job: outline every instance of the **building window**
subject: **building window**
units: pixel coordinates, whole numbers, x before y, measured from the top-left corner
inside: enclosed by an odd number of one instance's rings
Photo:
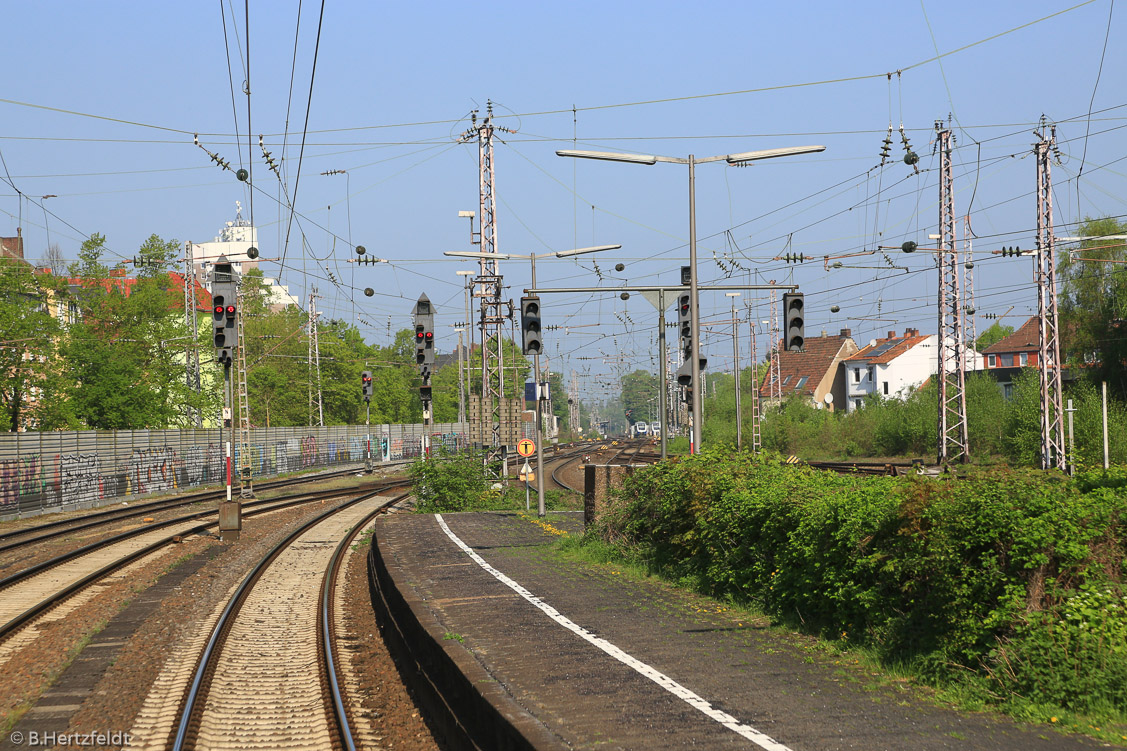
[[[1000,362],[1003,367],[1013,367],[1014,363],[1014,355],[1010,354],[1004,354],[1000,356]]]
[[[1024,367],[1028,365],[1028,353],[1020,353],[1020,365]]]
[[[871,383],[875,383],[875,367],[871,365],[868,369],[868,378]]]
[[[997,366],[996,356],[992,354],[988,355],[988,367],[992,368]]]
[[[886,382],[883,382],[883,394],[888,396],[889,392],[889,385],[888,381],[884,381]]]
[[[1014,386],[1012,383],[1004,383],[1003,386],[1003,393],[1004,399],[1008,401],[1012,400],[1013,396]]]
[[[854,382],[859,384],[860,380],[860,368],[854,368]]]
[[[795,386],[795,391],[802,389],[808,381],[808,377],[805,376],[800,377]]]
[[[862,400],[860,399],[854,399],[854,408],[858,410],[861,409],[862,405]]]
[[[786,386],[789,381],[790,381],[791,377],[791,375],[786,375],[788,376],[783,377],[781,384],[782,386]]]

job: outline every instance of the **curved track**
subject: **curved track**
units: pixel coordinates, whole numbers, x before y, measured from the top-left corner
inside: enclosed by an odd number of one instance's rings
[[[132,505],[127,508],[113,508],[12,530],[0,534],[0,553],[30,545],[98,526],[196,503],[223,500],[227,491],[222,489],[189,494]],[[357,469],[349,469],[260,483],[255,485],[256,490],[265,490],[327,480],[355,474]],[[382,466],[392,466],[399,463],[390,463]]]
[[[0,641],[5,640],[37,617],[108,575],[189,535],[201,534],[217,526],[217,520],[201,522],[204,517],[217,516],[217,510],[211,509],[127,531],[90,544],[19,571],[0,580],[3,597],[0,601]],[[345,495],[356,495],[356,488],[304,494],[244,504],[244,518],[269,513],[293,506]],[[396,485],[395,480],[376,485],[377,493]]]
[[[378,492],[351,499],[310,519],[272,549],[241,583],[215,623],[181,704],[171,745],[176,750],[194,748],[355,748],[347,702],[340,684],[333,640],[333,603],[336,576],[345,550],[354,536],[378,514],[389,509],[398,498],[379,497]]]

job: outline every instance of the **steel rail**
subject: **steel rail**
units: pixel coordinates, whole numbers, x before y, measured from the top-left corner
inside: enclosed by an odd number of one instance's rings
[[[409,494],[401,494],[383,506],[374,510],[354,526],[352,530],[344,536],[337,546],[329,563],[322,588],[319,615],[320,650],[323,661],[323,667],[329,687],[331,702],[339,731],[340,741],[348,751],[355,751],[356,746],[348,716],[347,708],[339,682],[336,656],[333,647],[335,636],[333,613],[333,604],[337,579],[344,553],[364,528],[378,515],[385,512],[395,503]]]
[[[214,627],[195,669],[192,681],[181,704],[176,732],[171,748],[175,751],[183,751],[188,741],[188,735],[194,720],[198,720],[198,707],[203,704],[199,700],[207,691],[215,665],[213,658],[221,649],[235,617],[241,609],[254,585],[266,570],[281,553],[303,534],[330,516],[362,501],[379,495],[382,491],[375,491],[345,502],[323,512],[306,521],[271,549],[263,558],[246,576],[228,602]],[[394,501],[388,500],[387,506]]]
[[[94,571],[53,594],[0,626],[0,643],[6,639],[35,618],[59,604],[91,584],[136,560],[174,542],[178,538],[194,534],[200,534],[219,524],[216,520],[165,537],[116,560]],[[259,504],[266,507],[253,509],[243,515],[247,518],[312,502],[320,497],[307,497],[303,494],[302,498],[292,499],[285,501],[263,501]],[[387,487],[393,487],[399,483],[389,483]],[[148,530],[133,531],[134,535]],[[387,489],[383,486],[377,493]]]
[[[143,527],[125,531],[85,545],[19,571],[0,580],[0,590],[93,551],[150,531],[218,513],[218,509],[205,509],[200,511],[166,520],[151,523]],[[291,501],[298,503],[307,502],[316,498],[333,497],[357,492],[357,488],[350,489],[336,489],[328,491],[313,491],[270,499],[263,499],[242,504],[244,508],[254,508],[268,504]]]
[[[148,502],[131,507],[127,510],[117,508],[94,512],[80,517],[58,520],[0,533],[0,541],[70,525],[65,529],[14,542],[0,543],[0,553],[9,550],[64,534],[122,519],[126,519],[175,507],[205,501],[224,498],[225,490],[221,489],[190,494]],[[330,472],[285,480],[279,480],[258,484],[257,489],[265,490],[292,485],[302,484],[340,477],[355,473],[355,469]]]

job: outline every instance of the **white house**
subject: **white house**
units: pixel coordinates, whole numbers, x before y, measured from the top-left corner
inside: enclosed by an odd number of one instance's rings
[[[874,340],[843,362],[847,393],[847,410],[851,412],[861,407],[866,396],[876,393],[884,397],[905,398],[938,372],[938,335],[920,335],[919,329],[906,329],[901,337],[891,330],[886,338]],[[968,370],[983,370],[982,355],[968,348]]]
[[[225,223],[218,236],[209,242],[193,243],[193,252],[198,278],[206,280],[207,287],[210,292],[210,270],[217,259],[224,255],[240,275],[250,269],[258,268],[259,261],[248,256],[247,251],[252,247],[258,248],[257,229],[242,217],[240,204],[236,201],[236,219]],[[271,309],[278,310],[290,305],[299,306],[299,300],[289,292],[288,286],[280,284],[278,279],[267,277],[264,280],[267,296],[267,304]]]

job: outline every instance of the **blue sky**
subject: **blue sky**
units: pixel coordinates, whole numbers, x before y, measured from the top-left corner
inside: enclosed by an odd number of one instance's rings
[[[249,197],[247,188],[193,145],[192,134],[235,166],[254,164],[254,213],[264,257],[281,256],[290,215],[277,180],[263,165],[256,136],[283,162],[289,194],[298,193],[285,266],[265,265],[302,297],[316,284],[328,315],[354,321],[377,344],[408,323],[412,303],[424,291],[439,309],[440,350],[457,340],[442,329],[464,318],[461,280],[455,272],[475,264],[442,257],[443,250],[472,250],[461,210],[477,210],[476,146],[455,143],[473,111],[493,100],[502,142],[496,144],[499,250],[535,253],[620,242],[623,249],[577,261],[545,260],[537,265],[542,287],[674,283],[688,253],[687,169],[677,165],[644,166],[560,159],[554,150],[569,147],[698,157],[782,146],[824,144],[826,152],[736,168],[708,163],[696,171],[700,276],[702,283],[794,282],[807,294],[807,335],[850,327],[859,343],[910,326],[934,333],[938,321],[934,256],[877,250],[912,238],[925,248],[938,223],[937,157],[933,155],[934,123],[953,115],[956,217],[972,214],[978,314],[1011,312],[1005,322],[1018,326],[1036,305],[1031,261],[989,255],[1002,245],[1034,246],[1034,130],[1042,114],[1056,124],[1062,163],[1053,165],[1056,234],[1068,237],[1083,216],[1127,215],[1127,53],[1122,43],[1125,9],[1109,2],[939,3],[493,3],[485,13],[473,4],[325,3],[307,131],[304,126],[321,4],[251,0],[249,30],[252,145],[248,144],[247,99],[242,92],[247,45],[246,7],[232,3],[24,3],[5,9],[4,82],[0,89],[0,146],[7,169],[0,182],[0,234],[11,236],[22,225],[30,258],[40,257],[49,237],[72,259],[85,234],[101,232],[117,257],[130,257],[147,236],[208,241]],[[595,377],[653,364],[656,310],[638,295],[625,302],[613,294],[546,299],[545,323],[575,327],[547,336],[552,367]],[[730,329],[716,326],[704,341],[713,368],[730,368]],[[501,263],[514,301],[530,283],[527,261]],[[730,302],[720,292],[702,296],[702,320],[727,318]],[[918,176],[901,161],[900,123],[920,157]],[[350,243],[393,263],[355,269]],[[768,318],[765,295],[744,294],[756,321]],[[881,168],[879,151],[891,121],[893,158]],[[871,251],[828,270],[822,258]],[[789,250],[816,260],[790,265],[776,258]],[[601,362],[617,352],[629,356],[622,366]],[[229,44],[235,92],[234,114],[227,54]]]

